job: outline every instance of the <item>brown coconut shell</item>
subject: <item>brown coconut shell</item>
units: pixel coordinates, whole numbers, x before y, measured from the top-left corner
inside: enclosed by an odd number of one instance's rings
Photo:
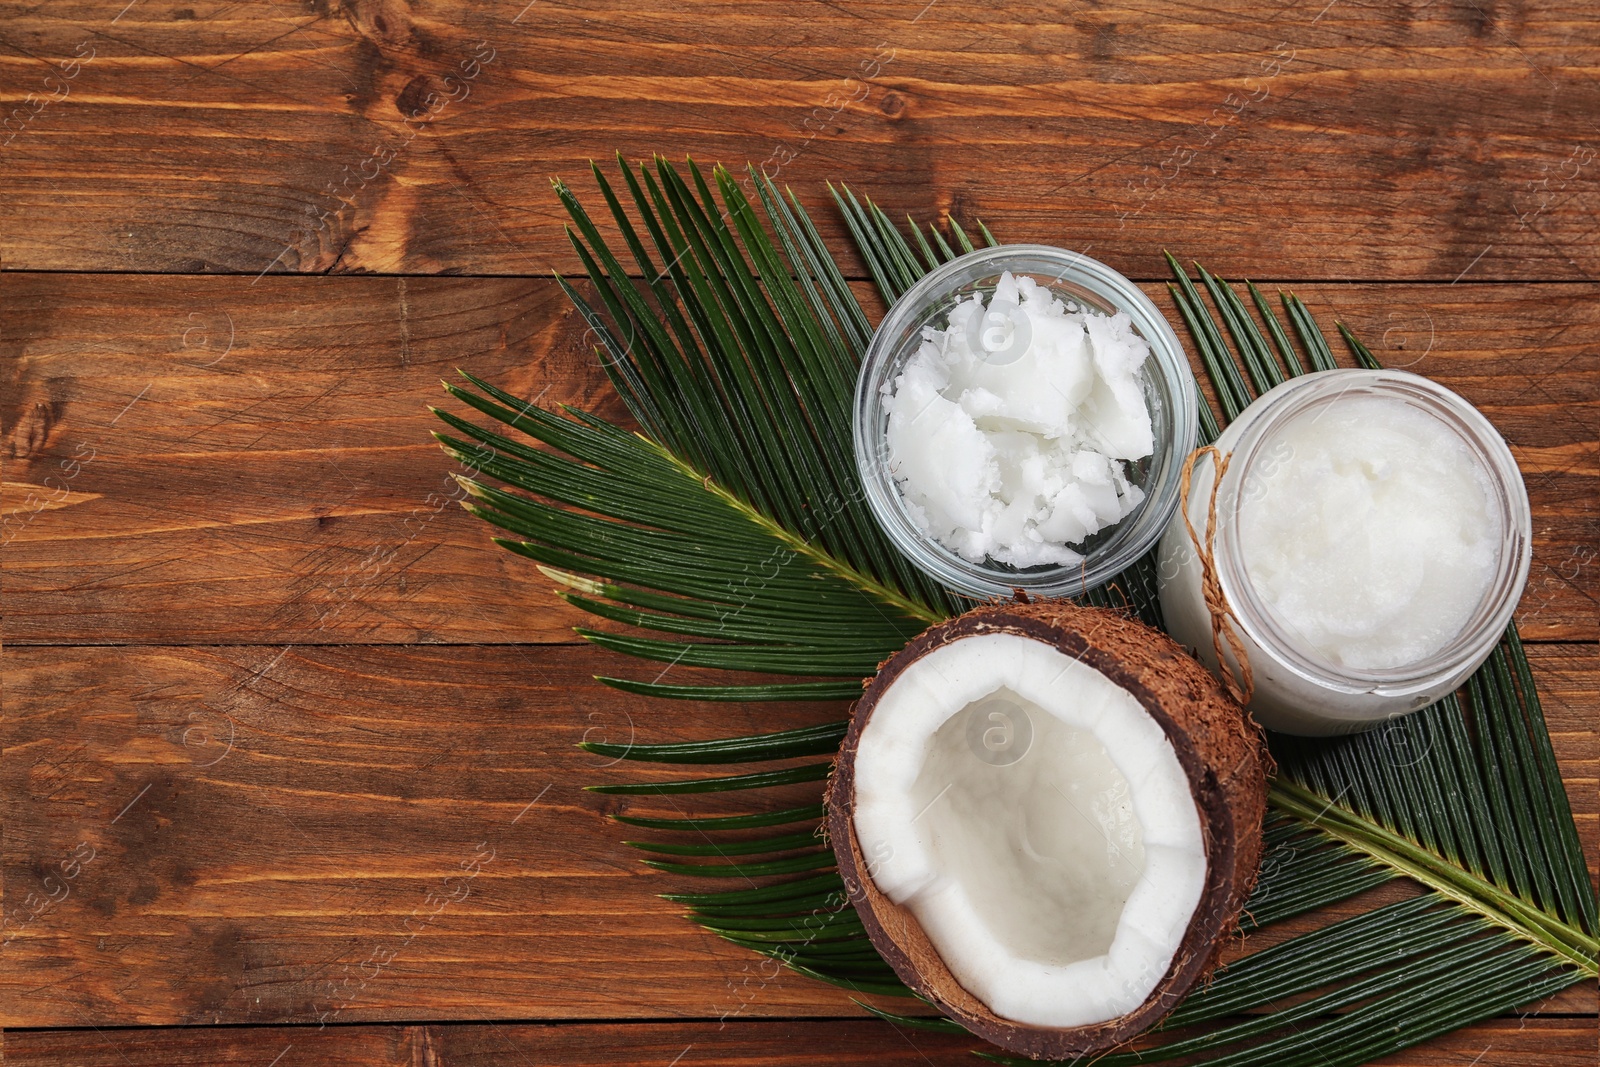
[[[1116,611],[1078,606],[1062,599],[985,606],[929,629],[884,664],[857,703],[828,790],[828,829],[847,890],[875,947],[905,984],[973,1033],[1008,1051],[1036,1058],[1065,1058],[1097,1053],[1122,1045],[1166,1016],[1217,964],[1221,951],[1236,932],[1241,910],[1254,885],[1260,860],[1270,758],[1262,731],[1210,673],[1170,637]],[[969,636],[1007,632],[1037,639],[1089,664],[1133,695],[1165,731],[1188,778],[1200,816],[1208,864],[1206,884],[1189,927],[1165,976],[1140,1008],[1107,1022],[1072,1028],[1040,1028],[1002,1019],[958,983],[910,910],[889,900],[870,879],[854,829],[855,757],[862,730],[880,699],[910,664],[943,645]]]

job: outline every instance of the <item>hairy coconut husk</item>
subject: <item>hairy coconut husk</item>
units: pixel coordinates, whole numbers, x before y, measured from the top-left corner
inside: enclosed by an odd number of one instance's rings
[[[1237,927],[1239,914],[1253,887],[1260,859],[1270,760],[1262,731],[1206,669],[1168,636],[1116,611],[1079,606],[1060,599],[984,606],[929,629],[885,663],[857,703],[828,791],[828,828],[845,886],[876,948],[905,984],[971,1032],[1009,1051],[1036,1058],[1064,1058],[1101,1052],[1124,1043],[1165,1017],[1191,988],[1208,976]],[[1168,971],[1143,1004],[1128,1014],[1100,1023],[1074,1028],[1039,1028],[1001,1018],[959,984],[909,909],[896,904],[873,885],[854,830],[855,756],[862,731],[879,700],[909,665],[943,645],[968,637],[1005,632],[1035,639],[1087,663],[1133,695],[1166,733],[1189,780],[1203,834],[1208,867],[1204,891]]]

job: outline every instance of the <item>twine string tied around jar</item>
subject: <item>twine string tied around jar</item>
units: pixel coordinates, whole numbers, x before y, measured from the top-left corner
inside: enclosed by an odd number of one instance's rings
[[[1241,705],[1247,705],[1253,693],[1254,683],[1253,674],[1245,648],[1236,628],[1236,621],[1222,588],[1214,552],[1218,490],[1231,460],[1231,453],[1224,453],[1211,444],[1195,449],[1187,458],[1182,469],[1180,496],[1180,507],[1189,538],[1200,564],[1202,596],[1210,619],[1212,638],[1220,676],[1226,690]],[[1190,517],[1189,507],[1192,477],[1196,461],[1208,453],[1212,459],[1214,471],[1208,502],[1205,538],[1200,538]],[[1224,641],[1233,655],[1238,671],[1232,669],[1224,655]]]

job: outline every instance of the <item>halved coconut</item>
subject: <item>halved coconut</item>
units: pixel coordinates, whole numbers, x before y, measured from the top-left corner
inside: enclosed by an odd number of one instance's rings
[[[887,662],[857,704],[829,791],[829,829],[847,889],[875,945],[905,983],[973,1032],[1008,1050],[1034,1057],[1078,1056],[1114,1047],[1155,1023],[1211,970],[1254,883],[1260,853],[1268,758],[1261,732],[1210,674],[1168,637],[1118,613],[1054,601],[987,606],[930,629]]]

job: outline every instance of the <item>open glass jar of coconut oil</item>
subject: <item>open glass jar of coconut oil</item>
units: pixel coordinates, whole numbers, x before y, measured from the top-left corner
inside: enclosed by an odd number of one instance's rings
[[[1236,676],[1243,673],[1228,642],[1214,640],[1213,617],[1224,617],[1244,650],[1254,687],[1248,709],[1269,729],[1314,736],[1354,732],[1419,709],[1454,691],[1485,660],[1503,633],[1528,576],[1531,556],[1531,518],[1527,494],[1510,450],[1484,416],[1458,395],[1417,375],[1397,371],[1333,370],[1296,377],[1259,396],[1217,439],[1217,455],[1203,454],[1196,462],[1186,508],[1193,535],[1181,512],[1168,526],[1160,545],[1160,598],[1168,630],[1216,671],[1218,643]],[[1215,583],[1209,604],[1204,585],[1208,564]],[[1226,458],[1224,473],[1212,492],[1220,455]]]
[[[1177,505],[1179,468],[1197,438],[1196,384],[1181,346],[1161,312],[1138,286],[1099,261],[1069,250],[1037,245],[1002,245],[967,253],[931,271],[899,297],[877,329],[857,380],[852,438],[864,493],[872,513],[895,547],[917,568],[949,589],[980,598],[1010,595],[1016,589],[1047,596],[1078,595],[1111,579],[1154,547]]]

